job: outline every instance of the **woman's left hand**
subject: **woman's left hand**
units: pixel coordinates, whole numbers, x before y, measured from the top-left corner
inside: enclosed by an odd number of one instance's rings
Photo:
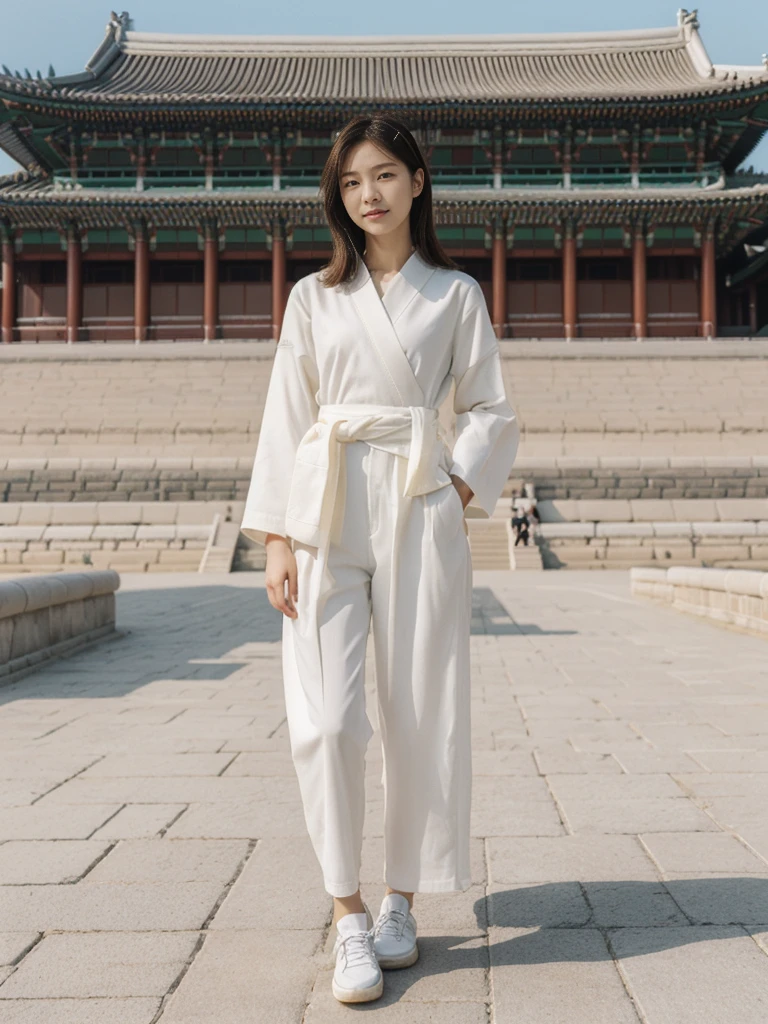
[[[458,493],[461,499],[464,510],[474,495],[474,493],[470,487],[458,476],[454,474],[450,474],[452,482]]]

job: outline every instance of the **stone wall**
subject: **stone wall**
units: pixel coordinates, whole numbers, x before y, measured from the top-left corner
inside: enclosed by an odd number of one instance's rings
[[[574,568],[585,569],[624,569],[639,565],[651,567],[663,565],[768,569],[768,520],[754,522],[656,522],[638,523],[612,522],[560,523],[542,524],[537,531],[537,541],[540,545],[544,569]]]
[[[246,500],[253,460],[253,455],[237,457],[72,457],[31,458],[23,456],[0,458],[0,502],[189,502]],[[522,456],[517,460],[503,494],[507,496],[527,482],[532,482],[541,501],[647,500],[768,498],[768,454],[743,457],[627,457],[538,459]]]
[[[32,669],[42,662],[115,631],[115,593],[121,580],[115,571],[84,573],[66,573],[0,582],[0,683]]]
[[[212,345],[168,344],[147,345],[3,346],[0,351],[0,449],[9,456],[253,456],[274,353],[273,342],[224,343]],[[521,456],[692,455],[764,455],[768,416],[768,338],[747,341],[553,342],[501,342],[503,369],[508,393],[522,426]]]
[[[632,593],[713,621],[768,635],[768,573],[755,571],[726,571],[715,569],[695,569],[674,567],[664,570],[638,567],[631,570],[630,576]]]

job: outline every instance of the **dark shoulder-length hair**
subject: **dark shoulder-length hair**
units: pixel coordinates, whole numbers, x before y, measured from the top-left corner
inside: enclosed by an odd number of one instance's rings
[[[445,251],[438,240],[434,224],[431,179],[427,162],[416,140],[407,126],[387,112],[355,115],[338,133],[322,171],[320,186],[327,222],[331,233],[333,250],[329,262],[322,267],[319,279],[328,288],[351,280],[366,247],[366,232],[352,221],[345,208],[341,193],[340,179],[346,158],[351,148],[364,141],[370,141],[405,164],[412,176],[419,167],[424,171],[424,183],[420,194],[413,199],[410,215],[410,227],[412,243],[423,260],[433,266],[456,270],[457,265]]]

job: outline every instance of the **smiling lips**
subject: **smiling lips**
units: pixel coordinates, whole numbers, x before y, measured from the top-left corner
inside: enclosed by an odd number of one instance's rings
[[[365,217],[371,217],[376,218],[388,212],[387,210],[375,210],[369,212],[365,214]]]

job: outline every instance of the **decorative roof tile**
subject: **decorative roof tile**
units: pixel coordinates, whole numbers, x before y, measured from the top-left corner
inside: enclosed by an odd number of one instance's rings
[[[0,76],[0,91],[71,103],[148,104],[237,104],[385,102],[389,103],[514,102],[610,99],[614,101],[692,97],[731,93],[768,85],[768,66],[713,66],[700,39],[695,12],[680,11],[676,27],[618,32],[529,35],[407,36],[356,37],[171,35],[131,31],[129,16],[113,16],[101,44],[81,74],[41,79]]]

